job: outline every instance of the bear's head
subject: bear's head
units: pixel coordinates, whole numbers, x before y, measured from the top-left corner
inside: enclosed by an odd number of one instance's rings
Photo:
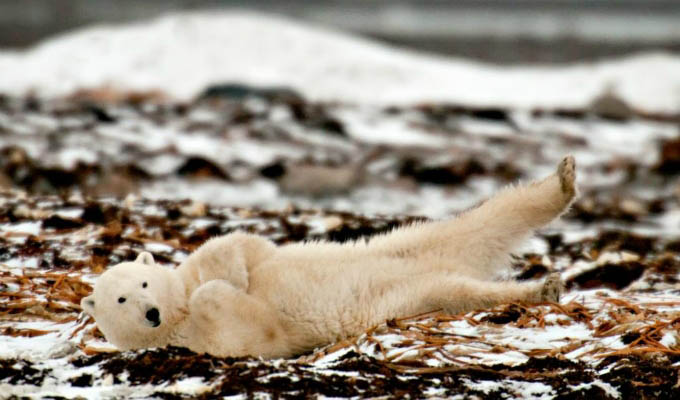
[[[96,280],[93,294],[82,299],[81,304],[82,310],[93,317],[107,340],[122,350],[164,346],[168,344],[173,332],[186,315],[186,299],[182,283],[171,270],[155,264],[152,254],[143,251],[134,262],[124,262],[109,269]]]

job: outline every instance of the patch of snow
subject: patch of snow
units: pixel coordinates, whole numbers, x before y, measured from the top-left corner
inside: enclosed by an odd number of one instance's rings
[[[334,364],[337,361],[342,357],[348,353],[354,350],[353,348],[348,346],[343,348],[339,350],[325,355],[314,362],[314,366],[323,366],[323,367]]]
[[[475,119],[468,117],[464,117],[457,120],[456,123],[457,128],[461,131],[477,135],[506,138],[515,134],[515,129],[506,124]]]
[[[13,258],[2,261],[2,265],[12,268],[32,268],[34,269],[38,267],[40,260],[34,257],[23,258],[22,256],[18,258]]]
[[[585,383],[581,383],[577,385],[569,385],[569,387],[576,391],[578,390],[587,389],[591,388],[592,386],[596,386],[600,388],[605,392],[607,396],[618,399],[621,398],[621,394],[618,390],[608,383],[604,382],[600,380],[596,380],[591,382]]]
[[[37,236],[41,232],[42,222],[40,221],[28,221],[26,222],[13,223],[5,224],[0,224],[0,232],[5,232],[20,233]]]
[[[162,154],[142,159],[138,161],[139,165],[147,172],[152,175],[160,175],[169,174],[177,170],[185,160],[180,156],[169,154]]]
[[[663,336],[659,342],[663,345],[669,348],[671,348],[677,345],[677,334],[673,332],[665,332]]]
[[[110,138],[116,142],[138,146],[150,152],[159,151],[172,144],[172,140],[175,136],[174,131],[168,128],[155,126],[146,121],[132,120],[124,120],[120,123],[111,125],[99,125],[95,128],[98,135],[104,138]]]
[[[579,260],[572,264],[571,268],[562,275],[562,280],[567,281],[587,271],[597,268],[596,262],[592,261]]]
[[[487,381],[489,380],[472,381],[464,377],[463,381],[468,387],[472,389],[481,391],[487,394],[492,391],[498,390],[502,388],[502,383],[499,381]]]
[[[476,360],[485,364],[492,365],[497,364],[512,365],[516,365],[521,364],[527,361],[529,357],[517,351],[508,351],[501,353],[496,353],[484,352],[472,353],[473,359],[469,360],[469,362],[473,362]]]
[[[533,399],[548,400],[555,397],[555,393],[552,387],[540,382],[524,382],[520,381],[504,380],[504,383],[508,386],[513,387],[516,391],[519,399],[526,399],[530,398]]]
[[[160,243],[154,243],[148,242],[144,244],[144,246],[146,250],[152,253],[171,253],[175,251],[175,248],[172,247],[166,244]]]
[[[199,395],[208,391],[212,389],[212,386],[205,383],[202,377],[191,377],[189,378],[181,379],[163,388],[163,392],[176,393],[180,393],[184,395],[188,393],[194,395]]]
[[[55,210],[53,214],[58,216],[62,218],[71,219],[80,218],[82,215],[84,211],[82,208],[64,208],[66,209]]]
[[[445,388],[428,387],[427,389],[423,391],[423,395],[424,395],[429,398],[443,398],[447,391]]]
[[[42,321],[31,321],[27,322],[11,322],[11,326],[15,329],[32,329],[46,331],[50,332],[43,335],[32,337],[28,337],[4,335],[0,335],[0,357],[5,358],[23,358],[31,360],[41,360],[53,350],[56,343],[64,342],[63,332],[67,332],[75,326],[75,322],[71,322],[64,324],[57,324],[52,322]]]
[[[439,137],[416,130],[401,118],[390,119],[383,115],[374,117],[363,115],[359,116],[344,110],[337,110],[336,113],[342,120],[349,135],[353,138],[364,143],[377,144],[390,144],[400,146],[418,146],[439,147],[446,144],[450,141],[444,136]]]
[[[50,157],[54,162],[55,165],[61,166],[68,170],[74,170],[78,163],[89,164],[94,164],[99,160],[98,153],[89,149],[80,147],[81,148],[70,148],[62,150]],[[50,164],[48,161],[46,165]]]
[[[274,207],[278,205],[281,209],[289,203],[284,199],[279,199],[277,186],[272,183],[263,180],[255,181],[251,183],[235,185],[212,179],[206,179],[190,181],[175,179],[169,179],[165,181],[153,183],[142,188],[141,192],[142,196],[152,199],[183,199],[191,195],[191,200],[217,205],[242,206],[250,206],[264,204]]]

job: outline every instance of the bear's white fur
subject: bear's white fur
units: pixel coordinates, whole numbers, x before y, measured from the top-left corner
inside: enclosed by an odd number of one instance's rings
[[[121,349],[131,349],[175,345],[220,356],[240,356],[287,357],[360,333],[385,320],[439,310],[456,313],[513,301],[536,302],[560,300],[561,282],[556,273],[543,282],[499,282],[491,279],[508,264],[509,252],[536,229],[548,223],[565,211],[576,196],[574,160],[568,156],[560,164],[556,173],[540,181],[507,188],[481,205],[451,220],[418,224],[400,228],[388,234],[350,243],[310,242],[278,246],[261,237],[243,233],[234,233],[208,241],[174,270],[156,265],[150,253],[143,253],[133,262],[122,263],[107,270],[96,282],[93,294],[81,300],[83,310],[93,316],[106,339]]]

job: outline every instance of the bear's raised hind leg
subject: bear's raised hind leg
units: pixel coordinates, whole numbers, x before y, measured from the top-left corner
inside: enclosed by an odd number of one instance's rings
[[[554,174],[542,180],[527,184],[507,187],[477,207],[462,214],[455,219],[422,224],[401,228],[388,235],[376,238],[369,243],[369,247],[377,254],[386,256],[419,258],[426,253],[435,254],[442,262],[438,265],[448,265],[448,270],[458,272],[474,278],[487,279],[494,276],[498,269],[506,267],[509,262],[509,253],[537,229],[552,221],[567,210],[577,193],[575,182],[575,161],[571,155],[561,161]]]

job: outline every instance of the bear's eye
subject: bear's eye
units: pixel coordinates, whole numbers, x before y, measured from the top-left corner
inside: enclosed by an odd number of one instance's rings
[[[142,287],[145,288],[148,286],[147,282],[143,282]]]
[[[123,303],[126,301],[126,298],[123,297],[119,297],[118,300],[118,302],[122,304]]]

